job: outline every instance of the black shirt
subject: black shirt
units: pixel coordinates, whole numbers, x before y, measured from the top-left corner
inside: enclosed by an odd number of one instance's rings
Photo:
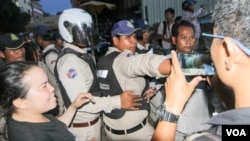
[[[75,141],[75,138],[72,133],[68,130],[66,125],[60,121],[55,118],[54,116],[50,115],[45,115],[49,120],[50,118],[50,122],[36,123],[26,122],[22,122],[14,120],[13,118],[9,118],[7,122],[7,125],[8,141]]]

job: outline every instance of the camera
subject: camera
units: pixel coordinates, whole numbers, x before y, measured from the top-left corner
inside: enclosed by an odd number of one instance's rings
[[[213,75],[215,74],[215,70],[211,57],[209,53],[189,53],[179,52],[178,55],[178,59],[180,63],[181,67],[182,70],[185,76],[208,76]]]

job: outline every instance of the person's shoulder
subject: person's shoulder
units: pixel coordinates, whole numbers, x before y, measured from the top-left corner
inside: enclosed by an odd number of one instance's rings
[[[222,137],[218,135],[207,132],[201,132],[193,134],[185,139],[183,140],[186,141],[221,141],[222,139]]]
[[[158,28],[163,27],[164,21],[162,21],[158,23]]]
[[[119,64],[124,63],[127,62],[125,63],[131,62],[131,58],[133,60],[134,57],[138,55],[128,50],[125,50],[121,52],[115,57],[114,62],[114,64]]]
[[[132,51],[128,50],[123,50],[125,51],[121,52],[121,54],[126,55],[128,57],[136,55],[138,53],[133,53]]]
[[[213,126],[208,129],[204,131],[197,132],[190,135],[185,138],[184,141],[205,141],[203,140],[210,141],[221,141],[222,139],[222,137],[221,136],[217,134],[217,130],[221,130],[218,127],[220,126]]]
[[[42,68],[47,68],[46,64],[42,61],[38,61],[37,63],[37,67],[38,66]]]
[[[61,52],[63,53],[59,54],[57,61],[59,63],[60,62],[61,63],[65,63],[63,62],[68,63],[70,63],[68,62],[75,63],[71,61],[79,59],[78,55],[77,57],[77,51],[76,53],[72,52],[66,52],[68,51],[65,52]]]
[[[43,53],[47,52],[51,50],[55,50],[54,49],[56,50],[56,48],[54,44],[50,44],[48,45],[43,49]]]

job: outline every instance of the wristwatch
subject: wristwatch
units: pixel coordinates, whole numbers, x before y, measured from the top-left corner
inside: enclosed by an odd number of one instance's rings
[[[163,120],[168,122],[177,123],[178,119],[179,119],[179,115],[176,115],[168,111],[167,110],[165,104],[161,104],[161,105],[157,107],[156,111],[156,115],[157,119],[161,121]]]

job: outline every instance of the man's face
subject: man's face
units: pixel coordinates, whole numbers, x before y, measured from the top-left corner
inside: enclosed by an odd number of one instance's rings
[[[8,49],[4,50],[5,61],[8,62],[24,61],[25,61],[25,51],[24,47],[20,47],[22,48],[14,49]]]
[[[191,5],[190,7],[190,11],[193,12],[194,10],[194,5]]]
[[[172,21],[174,17],[175,16],[170,13],[170,12],[166,12],[165,17],[166,20],[168,21]]]
[[[183,52],[189,52],[193,51],[195,44],[195,38],[194,31],[192,27],[184,26],[180,26],[178,29],[178,33],[177,37],[173,37],[172,40],[173,40],[173,44],[175,44],[178,51]]]
[[[144,31],[143,36],[143,42],[147,43],[149,39],[150,34],[148,29]]]
[[[34,38],[36,42],[36,44],[40,46],[41,48],[42,46],[42,36],[38,35],[35,35]]]
[[[56,47],[60,49],[64,48],[63,47],[63,40],[61,38],[57,38],[55,42]]]
[[[134,53],[137,45],[137,41],[135,33],[125,36],[120,36],[119,38],[115,37],[113,37],[114,44],[120,51],[129,50]]]

